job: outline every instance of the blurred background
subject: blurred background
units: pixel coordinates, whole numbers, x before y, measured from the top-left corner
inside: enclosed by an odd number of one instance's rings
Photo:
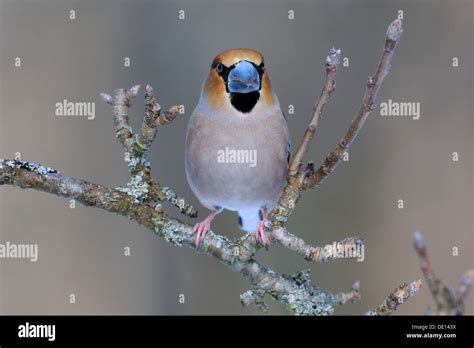
[[[362,300],[336,309],[336,314],[359,314],[378,305],[397,285],[423,277],[410,241],[416,229],[425,235],[435,273],[449,284],[457,286],[461,273],[474,266],[473,215],[473,1],[202,1],[55,1],[0,0],[0,158],[12,158],[19,151],[22,159],[53,167],[65,174],[113,187],[125,184],[129,178],[121,147],[115,138],[110,107],[100,100],[99,92],[111,93],[114,88],[151,83],[161,106],[184,104],[185,112],[172,125],[161,129],[150,153],[154,177],[188,199],[198,208],[201,218],[208,213],[191,193],[184,173],[184,141],[187,121],[200,95],[201,84],[215,55],[228,48],[245,47],[261,50],[266,59],[266,67],[288,121],[294,146],[298,145],[325,78],[324,60],[331,46],[340,47],[350,66],[339,68],[336,91],[326,109],[307,159],[320,163],[344,133],[360,105],[368,75],[374,72],[382,48],[386,27],[402,10],[404,17],[404,33],[394,57],[392,70],[378,96],[377,105],[388,100],[421,103],[421,118],[380,116],[379,107],[373,112],[351,148],[349,162],[343,162],[321,187],[304,194],[287,227],[311,244],[323,246],[355,234],[366,240],[365,261],[342,260],[310,265],[292,252],[276,246],[257,255],[258,261],[288,275],[310,266],[314,283],[327,291],[347,291],[356,280],[361,280]],[[239,294],[249,289],[249,282],[216,261],[186,248],[172,247],[146,229],[119,216],[78,205],[72,210],[67,200],[40,192],[0,187],[0,242],[39,244],[39,261],[0,259],[0,314],[260,314],[258,308],[241,308]],[[55,116],[55,104],[66,99],[73,102],[95,102],[95,119]],[[420,293],[399,309],[396,314],[422,314],[433,303],[426,284]],[[215,218],[212,229],[233,238],[241,235],[235,214],[226,212]],[[141,93],[131,110],[131,125],[139,127],[144,113]],[[284,306],[268,298],[271,314],[287,314]],[[474,294],[467,300],[467,314],[474,314]],[[166,206],[168,213],[179,216],[175,207]],[[459,67],[452,67],[453,56],[458,58]],[[453,152],[459,153],[459,162],[452,161]],[[288,114],[288,105],[294,105],[295,114]],[[404,200],[404,209],[397,208],[399,198]],[[14,67],[16,57],[21,58],[21,67]],[[124,67],[124,58],[130,58],[130,67]],[[125,247],[130,247],[130,256],[123,255]],[[75,304],[70,303],[70,294],[75,294]],[[75,10],[75,19],[70,19],[71,10]],[[191,224],[196,221],[180,216]]]

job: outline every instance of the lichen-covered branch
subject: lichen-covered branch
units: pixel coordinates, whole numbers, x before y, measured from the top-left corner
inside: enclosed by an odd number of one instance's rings
[[[161,106],[155,101],[153,88],[148,84],[145,89],[145,115],[141,130],[136,140],[139,147],[145,151],[149,149],[155,138],[158,127],[169,124],[173,121],[178,114],[178,106],[174,106],[162,113]]]
[[[351,303],[355,303],[356,301],[360,300],[360,283],[361,282],[357,281],[352,286],[350,291],[345,293],[340,293],[333,295],[333,300],[338,304],[343,305],[349,302]]]
[[[10,185],[22,188],[29,188],[54,194],[63,197],[71,198],[86,206],[90,206],[102,209],[125,216],[149,228],[155,227],[150,222],[152,218],[159,219],[163,214],[163,209],[156,209],[152,206],[147,204],[138,204],[133,196],[126,192],[67,176],[60,173],[54,169],[36,164],[23,161],[7,160],[0,160],[0,185]]]
[[[161,126],[171,123],[178,114],[178,107],[174,106],[167,111],[163,112],[160,105],[155,101],[153,88],[148,84],[145,89],[145,116],[139,133],[135,135],[129,123],[129,108],[131,104],[131,100],[137,96],[140,89],[140,85],[136,85],[128,90],[124,89],[119,89],[115,90],[113,96],[101,92],[101,97],[104,101],[113,106],[114,123],[116,130],[116,136],[125,148],[125,157],[131,176],[131,180],[126,187],[118,188],[120,191],[128,193],[134,197],[136,203],[141,201],[146,202],[168,201],[173,205],[179,209],[181,213],[191,217],[197,217],[197,211],[181,197],[177,195],[168,187],[163,187],[156,181],[152,179],[150,162],[146,155],[147,150],[150,148],[156,136],[157,129]]]
[[[392,314],[400,305],[405,303],[408,299],[412,297],[420,290],[422,283],[420,279],[408,284],[404,284],[395,289],[383,302],[380,306],[374,309],[367,312],[366,315],[379,316],[384,316]]]
[[[457,290],[458,295],[460,300],[464,301],[474,283],[474,270],[467,270],[469,271],[465,271],[461,278],[459,286]]]
[[[74,199],[81,204],[106,210],[126,217],[148,228],[171,244],[178,246],[187,246],[195,250],[192,226],[165,214],[162,208],[157,208],[150,204],[141,202],[136,202],[134,197],[125,192],[64,175],[51,168],[23,161],[7,160],[0,160],[0,185],[10,185],[22,188],[29,188],[54,194],[60,196]],[[294,276],[285,276],[261,265],[251,258],[251,252],[237,242],[233,242],[228,238],[209,231],[208,236],[204,239],[199,248],[199,252],[212,256],[233,270],[248,278],[253,287],[263,294],[267,294],[286,305],[292,313],[308,315],[325,315],[332,314],[335,305],[346,303],[338,294],[334,295],[309,284],[309,273],[305,272],[305,277],[300,275]]]
[[[464,273],[461,279],[458,289],[455,289],[444,282],[435,275],[431,266],[428,256],[426,243],[421,233],[417,231],[414,235],[413,240],[413,246],[420,260],[420,267],[424,275],[429,287],[429,289],[437,306],[436,310],[434,314],[445,315],[463,315],[465,308],[464,301],[474,281],[474,270],[469,270]]]
[[[308,261],[316,262],[318,263],[325,262],[331,259],[354,258],[360,259],[363,258],[364,246],[364,241],[358,237],[350,237],[338,242],[334,242],[323,247],[309,245],[301,238],[288,232],[285,227],[280,227],[272,230],[271,237],[274,238],[283,246],[291,250],[304,257]]]
[[[361,299],[359,291],[360,287],[359,281],[353,284],[350,291],[346,293],[331,294],[320,290],[309,283],[310,275],[310,270],[308,269],[299,272],[291,276],[281,276],[280,282],[280,286],[287,287],[283,296],[274,296],[273,285],[267,290],[267,286],[262,287],[262,285],[258,286],[247,291],[240,295],[242,306],[255,305],[264,312],[268,312],[268,307],[264,300],[265,295],[269,294],[273,297],[287,304],[289,311],[294,314],[303,315],[311,314],[314,315],[325,315],[333,313],[332,305],[343,305],[349,302],[353,303]],[[305,297],[311,298],[310,302]],[[290,282],[287,284],[283,283]]]
[[[135,134],[129,123],[129,111],[131,100],[137,96],[140,89],[138,85],[128,89],[116,89],[112,95],[101,93],[102,99],[112,106],[116,136],[124,148],[126,160],[131,177],[125,186],[112,188],[63,175],[54,169],[23,161],[0,160],[0,185],[7,185],[38,190],[73,199],[85,205],[103,209],[126,217],[148,228],[167,242],[177,246],[186,246],[215,258],[232,270],[241,274],[249,280],[252,288],[240,296],[243,305],[255,304],[264,311],[267,307],[264,300],[267,295],[286,305],[291,313],[301,315],[332,315],[335,306],[353,302],[360,298],[358,281],[353,285],[350,291],[335,294],[325,291],[310,283],[309,269],[289,276],[278,273],[256,261],[253,257],[260,247],[253,233],[233,241],[222,235],[209,231],[197,249],[195,249],[193,228],[185,222],[166,214],[160,202],[166,201],[177,207],[182,214],[192,217],[197,216],[197,212],[184,198],[177,195],[171,188],[164,186],[152,178],[150,162],[146,155],[156,137],[158,128],[171,123],[178,114],[178,107],[173,107],[164,112],[155,99],[152,87],[147,85],[145,89],[145,116],[140,130]],[[326,61],[326,81],[319,100],[315,105],[310,122],[289,167],[288,183],[276,207],[271,214],[267,228],[270,239],[299,254],[309,261],[324,262],[331,259],[363,257],[364,242],[357,237],[351,237],[324,247],[312,246],[286,229],[285,225],[304,189],[317,186],[323,176],[314,170],[314,166],[311,162],[302,169],[301,164],[310,144],[325,106],[335,87],[335,76],[341,54],[340,50],[331,49]],[[384,53],[376,73],[369,81],[368,89],[361,108],[348,132],[339,145],[345,149],[350,145],[372,109],[377,91],[387,73],[394,48],[401,34],[401,21],[397,20],[390,25],[387,34]],[[397,289],[384,303],[388,310],[381,307],[375,311],[386,312],[395,310],[398,305],[393,303],[394,296],[405,300],[416,292],[416,284]],[[330,173],[339,159],[340,151],[336,150],[323,165],[324,177]],[[472,275],[468,274],[462,282],[459,292],[460,296],[466,294],[472,282]]]

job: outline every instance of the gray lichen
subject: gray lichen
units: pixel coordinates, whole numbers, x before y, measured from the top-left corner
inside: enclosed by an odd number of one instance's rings
[[[45,167],[38,164],[24,161],[10,160],[6,161],[2,160],[2,166],[3,168],[3,163],[7,166],[11,168],[16,168],[14,167],[25,169],[32,172],[35,172],[42,175],[54,173],[58,173],[58,171],[54,169],[49,167]]]
[[[310,275],[311,269],[306,269],[296,273],[293,277],[293,278],[298,285],[302,285],[309,282],[310,280]]]
[[[403,32],[401,19],[396,19],[389,25],[387,29],[386,34],[388,40],[397,41],[399,40]]]
[[[326,63],[327,65],[331,65],[336,67],[338,66],[340,62],[341,50],[334,47],[333,46],[330,50],[329,54],[326,58]]]
[[[289,290],[283,293],[275,290],[273,291],[267,291],[267,293],[276,299],[286,303],[289,311],[296,315],[332,315],[334,310],[333,303],[329,295],[310,284],[310,268],[299,272],[289,277],[294,284]]]
[[[186,203],[184,199],[178,196],[168,187],[164,187],[160,190],[165,194],[167,200],[177,207],[181,210],[187,209],[186,208]]]
[[[179,231],[179,229],[172,221],[165,219],[159,219],[153,218],[152,221],[154,225],[154,232],[158,235],[162,237],[169,243],[176,246],[181,246],[185,238]]]
[[[247,306],[251,304],[255,304],[261,311],[265,313],[268,312],[268,307],[264,300],[265,291],[256,289],[252,289],[245,292],[240,295],[240,299],[243,306]]]
[[[129,126],[120,126],[122,127],[117,128],[115,136],[119,139],[123,136],[123,133],[132,133],[132,128]]]
[[[79,184],[69,181],[68,182],[62,183],[60,183],[59,188],[59,193],[63,195],[72,194],[77,195],[83,192],[82,188]]]
[[[194,207],[185,201],[185,199],[179,196],[169,187],[164,186],[159,190],[165,195],[165,199],[170,202],[170,203],[176,207],[184,214],[191,217],[195,217],[197,216],[197,212]]]
[[[138,168],[136,167],[140,165],[140,166],[149,168],[150,166],[150,162],[148,158],[144,155],[138,156],[133,156],[128,152],[127,152],[125,157],[130,172],[135,172]]]
[[[143,180],[143,172],[139,172],[138,174],[132,177],[130,182],[127,183],[127,187],[117,187],[116,190],[122,192],[126,193],[133,198],[133,203],[139,204],[142,200],[146,199],[149,191],[149,184]]]
[[[315,290],[310,284],[306,283],[297,287],[296,287],[287,294],[282,296],[282,298],[287,304],[288,310],[295,315],[333,315],[334,308],[328,300],[328,296],[321,292]]]
[[[248,290],[246,291],[240,295],[240,298],[242,305],[247,306],[252,303],[254,302],[254,295],[252,290]]]

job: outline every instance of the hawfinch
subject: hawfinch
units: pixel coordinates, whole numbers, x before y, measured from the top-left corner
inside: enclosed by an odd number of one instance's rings
[[[196,248],[207,232],[214,217],[224,209],[238,212],[240,228],[247,232],[256,232],[257,240],[264,245],[269,244],[264,232],[267,216],[278,200],[286,183],[290,146],[289,131],[277,97],[273,91],[264,64],[264,58],[259,52],[249,49],[232,49],[219,54],[213,61],[207,77],[204,81],[199,101],[188,122],[185,151],[185,164],[187,179],[192,190],[202,204],[212,212],[201,222],[194,226]]]

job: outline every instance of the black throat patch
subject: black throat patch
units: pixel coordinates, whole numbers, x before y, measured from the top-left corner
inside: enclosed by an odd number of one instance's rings
[[[255,92],[243,93],[230,93],[230,100],[232,105],[239,111],[243,113],[249,113],[254,107],[259,99],[260,95],[260,91],[253,91]]]

